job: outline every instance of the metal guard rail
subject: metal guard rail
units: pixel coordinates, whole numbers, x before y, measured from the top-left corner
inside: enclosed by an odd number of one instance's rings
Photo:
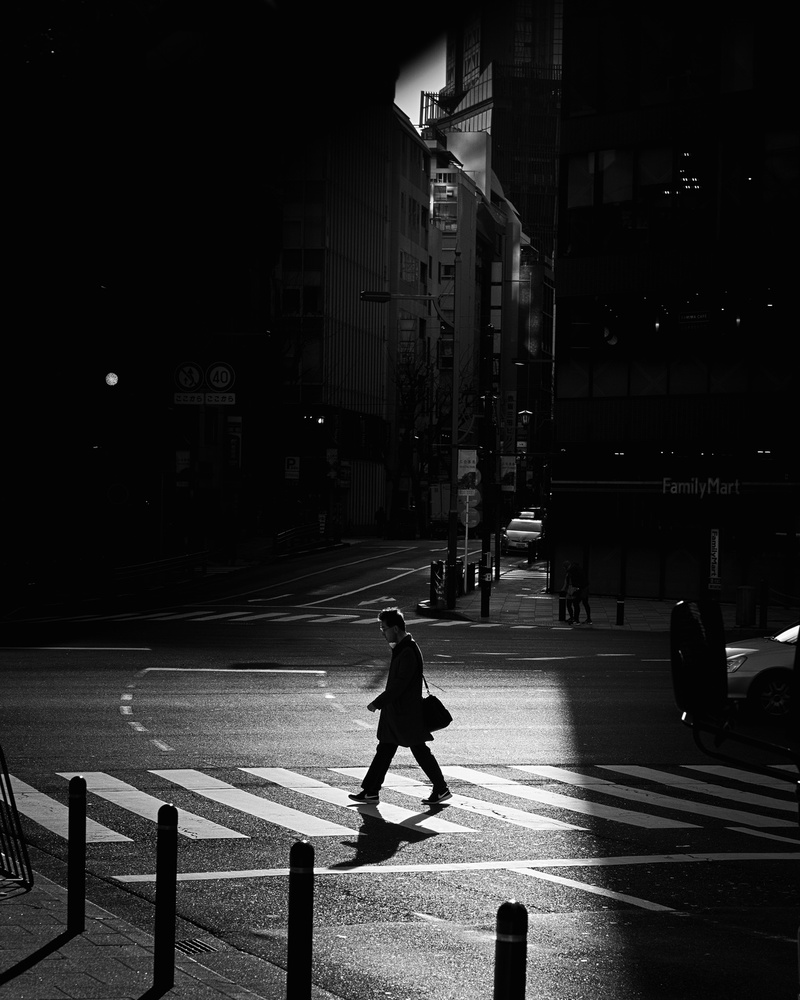
[[[32,889],[34,878],[15,801],[5,757],[0,745],[0,873],[6,879],[20,883],[27,890]]]

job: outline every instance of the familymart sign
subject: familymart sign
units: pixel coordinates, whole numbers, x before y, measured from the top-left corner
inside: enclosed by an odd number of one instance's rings
[[[696,477],[689,480],[680,481],[664,477],[662,481],[662,493],[673,495],[690,495],[700,497],[740,495],[740,483],[738,479],[731,481],[722,480],[718,477],[710,477],[703,479]]]

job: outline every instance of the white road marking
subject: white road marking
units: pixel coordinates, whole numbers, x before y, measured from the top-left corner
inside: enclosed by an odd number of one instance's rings
[[[11,775],[11,784],[18,811],[32,820],[58,836],[68,840],[68,823],[69,811],[68,807],[33,788]],[[86,817],[86,843],[132,842],[130,838],[116,832]]]
[[[798,807],[796,802],[744,791],[691,778],[685,778],[647,767],[618,765],[619,766],[601,765],[602,769],[642,778],[649,781],[658,782],[680,790],[687,789],[714,797],[721,798],[759,807],[791,812],[796,815]],[[787,793],[791,789],[787,781],[786,786]]]
[[[672,912],[673,908],[597,886],[584,883],[548,872],[538,871],[534,869],[517,867],[515,871],[528,876],[533,877],[574,888],[582,891],[600,895],[605,897],[653,911]]]
[[[235,611],[231,612],[209,614],[203,615],[194,619],[195,622],[210,621],[238,617],[244,617],[247,612]]]
[[[575,659],[579,658],[575,656],[550,656],[548,657],[507,657],[508,660],[512,662],[557,662]]]
[[[511,807],[499,806],[482,800],[453,793],[453,797],[446,802],[446,809],[456,808],[533,830],[583,830],[587,829],[554,819]],[[384,786],[402,794],[420,798],[429,793],[430,787],[420,781],[403,775],[389,773],[384,782]],[[365,768],[346,767],[329,769],[338,773],[361,779],[366,772]]]
[[[272,620],[283,623],[309,619],[316,619],[320,617],[319,613],[314,614],[299,614],[291,615],[285,614]],[[237,624],[239,620],[232,622],[232,624]],[[247,618],[239,619],[240,620],[247,620]]]
[[[331,868],[315,868],[315,875],[392,874],[406,874],[501,870],[512,871],[521,869],[602,867],[613,866],[754,861],[787,861],[800,862],[800,852],[786,852],[758,853],[752,852],[708,853],[594,858],[530,859],[511,861],[464,862],[420,864],[354,865]],[[290,874],[289,868],[260,869],[179,873],[177,881],[209,881],[225,879],[240,879],[284,877]],[[112,875],[115,880],[127,883],[155,882],[156,874]]]
[[[200,609],[196,609],[190,612],[187,612],[168,614],[159,617],[159,620],[164,621],[178,620],[192,618],[207,613]]]
[[[308,836],[328,836],[353,835],[354,829],[306,814],[237,788],[233,785],[192,769],[157,769],[150,772],[200,795],[266,821]]]
[[[779,789],[786,791],[793,791],[792,782],[762,774],[723,765],[680,765],[684,768],[721,777],[727,777],[742,782],[753,783],[763,787]]]
[[[742,833],[766,839],[775,840],[782,842],[797,844],[800,848],[800,840],[796,837],[785,837],[759,830],[755,830],[747,827],[729,827],[728,829],[734,832]]]
[[[321,624],[331,623],[333,622],[345,620],[351,620],[359,617],[358,615],[348,614],[342,614],[338,615],[328,615],[316,618],[310,623]]]
[[[695,814],[758,827],[788,827],[796,825],[796,820],[782,820],[734,809],[714,806],[664,795],[646,790],[618,784],[607,779],[591,777],[562,769],[548,766],[514,765],[515,769],[590,789],[595,792],[644,803],[652,806]]]
[[[282,668],[255,667],[249,668],[237,668],[233,669],[228,667],[211,668],[189,667],[153,667],[141,669],[136,676],[143,676],[151,672],[182,672],[226,673],[234,675],[244,673],[268,673],[291,674],[305,674],[326,676],[327,671],[314,669]]]
[[[237,618],[230,621],[229,624],[237,624],[241,622],[250,622],[263,619],[292,620],[281,612],[265,612],[261,613],[244,614]]]
[[[3,649],[28,649],[40,651],[91,651],[95,652],[122,651],[126,652],[135,651],[152,651],[150,647],[116,646],[112,647],[98,646],[26,646],[22,647],[8,646],[4,646]]]
[[[636,812],[606,805],[583,799],[579,799],[518,783],[512,780],[469,768],[458,766],[442,768],[447,776],[462,779],[487,789],[541,803],[596,817],[650,829],[665,828],[695,828],[697,825]]]
[[[283,787],[338,806],[354,809],[361,813],[382,819],[389,823],[438,833],[475,832],[473,829],[438,818],[421,807],[413,812],[387,803],[369,804],[356,804],[348,797],[348,793],[343,789],[333,787],[315,779],[282,768],[258,767],[256,768],[239,768],[243,771],[265,779]]]
[[[165,802],[103,772],[58,772],[62,777],[69,779],[77,775],[83,776],[87,785],[87,791],[120,807],[153,822],[158,822],[158,811]],[[181,835],[191,839],[250,839],[244,834],[231,830],[188,811],[178,808],[178,831]]]

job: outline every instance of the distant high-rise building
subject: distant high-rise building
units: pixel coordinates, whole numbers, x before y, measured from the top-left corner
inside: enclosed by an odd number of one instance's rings
[[[492,135],[493,167],[509,200],[516,207],[533,251],[543,257],[552,257],[554,248],[557,183],[558,116],[562,57],[562,0],[506,0],[497,4],[479,6],[464,21],[454,24],[447,37],[445,87],[437,94],[425,94],[421,103],[421,125],[434,125],[442,131],[486,132]]]

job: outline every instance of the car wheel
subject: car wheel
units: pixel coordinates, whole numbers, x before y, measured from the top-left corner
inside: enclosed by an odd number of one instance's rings
[[[755,712],[762,716],[773,718],[780,718],[788,715],[790,703],[791,673],[787,671],[771,671],[759,676],[751,685],[748,694],[748,701]]]

